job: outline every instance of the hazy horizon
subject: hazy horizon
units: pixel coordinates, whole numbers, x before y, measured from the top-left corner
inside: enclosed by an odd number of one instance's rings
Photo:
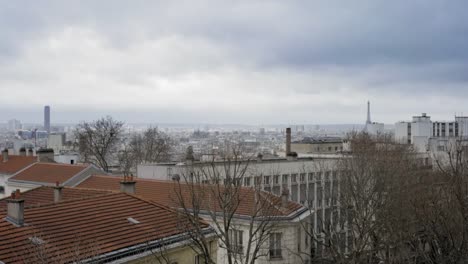
[[[76,122],[95,119],[108,115],[126,122],[169,123],[312,124],[364,123],[366,119],[366,101],[372,102],[372,121],[390,124],[427,112],[435,120],[452,120],[455,112],[462,113],[468,93],[468,49],[467,1],[427,1],[421,2],[364,0],[356,3],[337,1],[199,1],[97,1],[52,1],[30,2],[27,6],[15,1],[4,1],[0,10],[0,95],[0,123],[16,117],[24,122],[42,122],[43,105],[52,106],[51,119],[53,123]]]

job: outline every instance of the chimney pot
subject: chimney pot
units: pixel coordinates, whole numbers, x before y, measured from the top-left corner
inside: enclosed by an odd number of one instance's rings
[[[24,199],[20,199],[20,190],[15,190],[17,191],[13,192],[10,199],[7,199],[7,215],[6,220],[13,224],[17,226],[23,226],[24,222]]]

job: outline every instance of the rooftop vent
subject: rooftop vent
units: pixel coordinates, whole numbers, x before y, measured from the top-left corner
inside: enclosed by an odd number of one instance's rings
[[[133,224],[137,224],[141,223],[137,220],[131,217],[127,218],[128,221]]]
[[[32,244],[37,246],[40,245],[44,244],[45,242],[44,240],[38,237],[34,236],[33,237],[29,237],[29,239]]]

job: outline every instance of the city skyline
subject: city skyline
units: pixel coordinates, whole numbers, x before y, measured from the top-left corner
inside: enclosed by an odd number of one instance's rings
[[[23,6],[8,2],[0,12],[2,19],[0,31],[4,37],[0,42],[0,82],[2,121],[17,117],[24,122],[40,122],[42,105],[52,105],[54,110],[53,122],[61,123],[95,119],[107,115],[128,122],[167,123],[314,124],[364,123],[366,119],[366,101],[371,100],[373,121],[390,124],[424,112],[438,119],[451,119],[456,112],[463,112],[464,99],[468,94],[466,74],[468,53],[468,20],[463,12],[468,5],[465,1],[410,3],[403,1],[363,1],[359,3],[281,2],[256,2],[252,1],[231,3],[215,1],[173,3],[112,1],[88,2],[78,4],[47,1]]]

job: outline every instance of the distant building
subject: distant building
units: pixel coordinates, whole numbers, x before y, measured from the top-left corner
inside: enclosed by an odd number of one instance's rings
[[[8,130],[11,131],[17,131],[21,129],[22,129],[22,125],[20,121],[15,119],[12,119],[8,121]]]
[[[45,106],[44,109],[44,130],[48,132],[49,134],[50,132],[50,106]]]
[[[291,151],[300,154],[332,154],[343,151],[343,140],[338,137],[323,137],[311,138],[307,137],[299,141],[291,142]]]
[[[454,121],[431,121],[430,117],[426,113],[422,113],[421,116],[413,116],[412,121],[403,121],[395,124],[395,140],[400,143],[407,144],[413,144],[418,152],[424,152],[430,150],[429,144],[430,146],[441,149],[437,146],[442,146],[448,138],[458,138],[463,139],[468,137],[468,117],[460,116],[456,116]],[[437,141],[443,141],[440,143]]]
[[[50,133],[48,136],[47,146],[48,148],[52,148],[56,154],[57,153],[61,151],[59,150],[62,150],[65,144],[66,138],[66,134],[64,133]]]

